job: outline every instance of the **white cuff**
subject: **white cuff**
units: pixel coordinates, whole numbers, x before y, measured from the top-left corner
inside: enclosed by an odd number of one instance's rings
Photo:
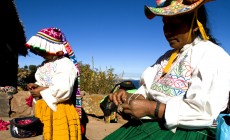
[[[40,93],[42,97],[47,104],[53,111],[57,111],[57,108],[56,103],[58,103],[57,99],[51,95],[49,89],[46,89],[40,92]]]
[[[165,127],[173,132],[175,132],[178,125],[178,119],[179,113],[181,102],[181,98],[179,95],[178,97],[174,97],[169,100],[166,105],[165,114],[165,118],[166,122]]]

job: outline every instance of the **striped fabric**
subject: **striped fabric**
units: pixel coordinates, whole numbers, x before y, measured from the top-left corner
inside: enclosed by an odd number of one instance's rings
[[[76,94],[75,92],[76,96],[76,106],[75,106],[78,112],[80,117],[81,117],[82,113],[82,109],[81,111],[82,105],[80,91],[80,69],[79,71],[77,60],[73,51],[68,42],[65,42],[65,48],[68,54],[70,59],[71,59],[78,71],[78,74],[77,85],[74,86],[78,86],[74,88],[78,90],[75,90]]]

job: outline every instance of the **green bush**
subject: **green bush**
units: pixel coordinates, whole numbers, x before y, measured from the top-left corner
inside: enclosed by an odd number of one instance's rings
[[[90,68],[90,65],[86,64],[85,65],[80,62],[79,61],[80,76],[80,86],[82,91],[85,91],[90,94],[108,94],[116,83],[117,81],[118,83],[117,79],[119,79],[117,75],[113,73],[114,69],[112,68],[106,68],[106,70],[104,71],[92,68]]]
[[[109,94],[111,90],[116,83],[120,81],[117,75],[113,73],[115,69],[111,68],[106,68],[106,70],[104,71],[96,69],[92,66],[92,69],[89,64],[82,64],[80,61],[78,64],[80,71],[80,85],[81,91],[84,91],[90,94]],[[28,66],[24,66],[24,68],[19,68],[18,73],[19,71],[18,78],[18,86],[25,90],[26,84],[30,83],[28,82],[33,82],[35,81],[34,77],[35,71],[36,71],[38,66],[33,65],[29,65],[29,68]]]

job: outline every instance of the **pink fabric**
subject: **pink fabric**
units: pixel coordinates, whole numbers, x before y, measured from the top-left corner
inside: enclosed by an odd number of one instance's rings
[[[56,28],[44,28],[46,29],[42,29],[42,30],[38,32],[38,34],[42,34],[46,36],[55,40],[56,41],[60,42],[64,42],[66,40],[62,40],[64,39],[63,36],[63,35],[60,29]]]
[[[31,94],[26,100],[26,104],[30,107],[32,107],[33,97]]]
[[[7,130],[8,130],[7,126],[10,124],[9,121],[6,121],[6,122],[0,119],[0,131]]]

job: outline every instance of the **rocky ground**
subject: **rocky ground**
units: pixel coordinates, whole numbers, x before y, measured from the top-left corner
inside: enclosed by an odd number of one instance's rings
[[[86,126],[86,140],[101,140],[106,136],[124,124],[127,121],[123,120],[119,115],[118,118],[118,123],[105,123],[103,119],[103,113],[99,106],[101,100],[106,95],[94,94],[90,95],[84,92],[82,100],[82,104],[85,114],[85,118],[88,118],[88,122]],[[12,109],[16,112],[13,117],[29,116],[29,115],[33,114],[33,112],[32,108],[28,107],[25,102],[25,100],[28,96],[25,91],[23,91],[14,95],[13,99],[11,99],[11,109]],[[0,140],[16,140],[19,138],[16,138],[12,137],[9,130],[3,130],[5,131],[0,131]],[[42,135],[30,138],[23,138],[26,140],[42,140]],[[13,118],[5,117],[0,117],[0,119],[5,120],[3,121],[8,121]],[[3,109],[2,107],[0,108],[7,111],[7,109]],[[5,108],[6,108],[10,106],[5,106]]]
[[[89,121],[86,127],[86,138],[89,140],[101,140],[106,136],[121,126],[122,126],[122,123],[105,123],[104,120],[95,117],[89,116],[88,117]],[[0,131],[0,140],[18,140],[18,138],[16,138],[12,137],[9,130],[3,130],[5,131]],[[29,138],[23,138],[23,140],[42,140],[42,135],[38,136]],[[8,119],[10,118],[4,117],[0,119],[2,119],[6,121],[10,120]]]

